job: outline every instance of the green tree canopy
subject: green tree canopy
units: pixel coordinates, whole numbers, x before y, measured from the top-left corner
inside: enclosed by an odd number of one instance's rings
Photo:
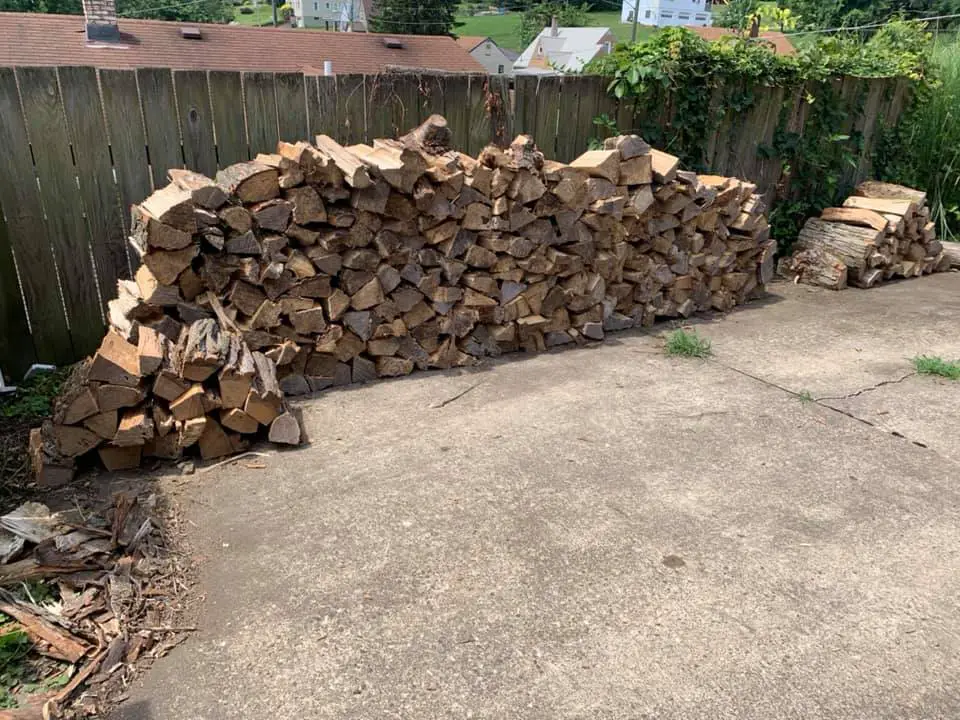
[[[718,7],[715,13],[715,24],[721,27],[733,28],[743,30],[748,29],[754,16],[760,11],[760,0],[731,0],[726,5]]]
[[[122,17],[203,23],[227,23],[233,18],[232,8],[223,0],[204,0],[198,3],[178,3],[174,0],[117,0],[118,17]],[[0,0],[0,11],[69,14],[83,14],[81,0]]]
[[[867,25],[885,22],[901,14],[908,19],[921,19],[925,17],[960,14],[960,0],[780,0],[779,4],[790,8],[797,17],[801,26],[807,28],[828,28]],[[955,19],[942,21],[941,27],[958,24]]]
[[[376,10],[371,20],[371,25],[374,32],[405,34],[432,35],[450,35],[456,26],[455,17],[457,4],[449,0],[379,0],[376,4]]]
[[[521,45],[525,47],[530,44],[543,29],[551,24],[551,20],[555,15],[559,26],[570,27],[581,27],[591,25],[588,13],[590,7],[588,3],[578,4],[563,2],[542,2],[532,6],[524,12],[521,19],[520,34]]]

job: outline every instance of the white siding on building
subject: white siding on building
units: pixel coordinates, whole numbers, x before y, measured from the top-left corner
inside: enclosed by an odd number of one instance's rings
[[[639,5],[639,24],[661,27],[690,25],[695,26],[712,26],[712,15],[709,0],[623,0],[621,14],[621,23],[632,23],[634,19],[634,8]]]
[[[513,76],[513,62],[505,55],[497,44],[489,39],[487,39],[471,51],[472,57],[485,67],[489,74],[499,74],[511,77]]]

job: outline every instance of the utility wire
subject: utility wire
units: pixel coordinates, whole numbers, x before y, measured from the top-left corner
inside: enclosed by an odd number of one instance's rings
[[[136,17],[131,15],[118,13],[118,17],[123,17],[133,19],[144,19],[138,17],[144,13],[147,13],[170,9],[186,7],[199,4],[204,2],[208,2],[210,0],[187,0],[184,2],[180,2],[162,6],[143,8],[136,8],[137,15]]]
[[[869,29],[883,27],[891,23],[889,20],[883,22],[856,26],[851,26],[785,33],[785,35],[791,36],[830,33]],[[916,18],[917,21],[929,21],[960,18],[960,13],[955,14],[927,17]]]

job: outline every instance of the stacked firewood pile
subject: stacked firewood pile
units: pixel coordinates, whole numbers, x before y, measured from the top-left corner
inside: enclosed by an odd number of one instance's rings
[[[810,218],[800,232],[793,256],[781,260],[781,272],[804,282],[839,290],[851,285],[867,289],[890,278],[908,278],[949,269],[951,261],[944,254],[942,245],[936,238],[935,225],[930,219],[930,210],[926,203],[926,193],[897,185],[868,180],[858,186],[854,196],[847,198],[842,207],[825,209],[820,218]]]
[[[215,180],[182,170],[170,170],[171,183],[134,208],[133,243],[143,258],[134,281],[120,281],[118,298],[110,302],[110,331],[100,351],[73,386],[37,453],[47,464],[97,449],[107,467],[132,467],[143,456],[174,457],[196,442],[205,458],[237,450],[248,435],[268,429],[270,440],[297,442],[300,428],[283,408],[281,397],[425,369],[469,365],[481,357],[603,339],[605,333],[711,309],[726,311],[754,295],[772,275],[773,249],[763,201],[749,181],[681,172],[677,158],[651,148],[636,135],[613,138],[568,165],[545,160],[529,136],[520,136],[506,149],[489,146],[476,159],[450,149],[450,131],[442,117],[434,116],[402,138],[344,147],[321,135],[315,145],[279,143],[277,153],[223,169]]]

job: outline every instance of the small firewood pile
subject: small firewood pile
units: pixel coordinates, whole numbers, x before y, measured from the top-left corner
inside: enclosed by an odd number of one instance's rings
[[[896,185],[868,180],[857,187],[854,196],[847,198],[842,207],[825,209],[819,218],[809,218],[799,235],[793,255],[781,260],[780,272],[797,280],[837,290],[853,285],[864,289],[891,278],[909,278],[949,269],[951,262],[936,234],[924,192]]]
[[[763,201],[752,182],[680,171],[678,158],[653,149],[637,136],[619,136],[568,164],[546,160],[530,136],[520,136],[506,149],[489,146],[476,158],[452,150],[445,118],[434,116],[404,137],[345,147],[322,135],[312,144],[279,142],[277,152],[223,169],[215,180],[184,170],[169,170],[171,183],[134,208],[132,243],[143,259],[134,280],[120,282],[118,297],[109,303],[110,330],[98,354],[76,372],[49,427],[35,438],[35,459],[52,475],[71,466],[71,459],[95,450],[108,468],[134,467],[142,457],[174,458],[195,445],[204,459],[237,451],[256,432],[278,442],[298,443],[301,431],[283,403],[283,397],[425,369],[471,365],[484,356],[601,340],[607,332],[652,324],[659,317],[686,317],[698,311],[730,309],[755,295],[772,276],[774,251]]]

